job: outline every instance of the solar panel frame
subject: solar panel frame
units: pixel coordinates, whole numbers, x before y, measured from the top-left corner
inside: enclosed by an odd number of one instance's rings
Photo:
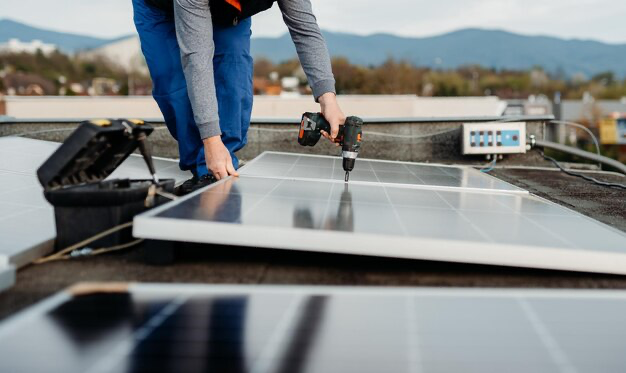
[[[201,198],[204,192],[207,197],[213,189],[221,188],[226,183],[261,183],[262,178],[250,178],[243,175],[238,179],[225,179],[204,189],[135,217],[133,232],[135,237],[169,241],[178,241],[318,252],[481,264],[602,273],[626,274],[626,234],[566,208],[535,196],[501,194],[499,198],[513,198],[523,201],[533,201],[562,212],[562,214],[548,214],[527,228],[528,243],[512,243],[508,239],[506,230],[496,232],[501,235],[500,242],[486,239],[482,241],[448,238],[449,233],[440,233],[439,238],[410,235],[398,233],[394,234],[379,234],[343,232],[326,229],[309,229],[272,223],[285,217],[266,212],[264,221],[251,224],[240,224],[229,216],[226,222],[197,219],[184,217],[180,218],[162,217],[158,215],[169,213],[193,198]],[[549,229],[557,229],[562,233],[568,229],[558,225],[555,215],[561,218],[572,218],[589,229],[593,228],[612,237],[611,249],[601,249],[577,248],[575,241],[569,240],[567,244],[533,245],[532,227],[536,227],[544,236],[550,237]],[[470,205],[473,198],[496,198],[482,191],[475,192],[442,190],[436,193],[468,198]],[[419,189],[406,189],[399,185],[389,186],[377,186],[385,190],[411,190],[413,194],[427,192]],[[338,185],[334,183],[325,183],[312,180],[302,181],[285,179],[280,182],[299,182],[307,186],[316,182],[322,185]],[[449,231],[474,224],[465,216],[464,221],[448,227]],[[368,216],[381,224],[385,221],[384,216],[378,209]],[[252,200],[267,198],[268,192],[262,191]],[[492,216],[493,224],[501,224],[496,217]],[[324,200],[320,198],[317,202],[323,208]],[[542,224],[552,225],[552,228],[542,228]],[[272,211],[272,205],[261,211]],[[393,211],[400,222],[398,211]],[[622,239],[625,244],[621,250]],[[520,220],[527,220],[521,215]]]

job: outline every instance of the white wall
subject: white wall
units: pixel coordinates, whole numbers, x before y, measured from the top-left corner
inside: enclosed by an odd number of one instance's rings
[[[68,119],[114,117],[124,117],[154,119],[162,119],[162,115],[153,99],[148,96],[113,97],[21,97],[5,97],[7,111],[6,115],[24,119]],[[355,115],[367,118],[448,117],[498,116],[502,114],[507,104],[495,97],[473,98],[422,98],[414,96],[399,95],[397,96],[340,96],[339,102],[346,115]],[[299,118],[304,111],[319,111],[319,107],[310,96],[283,98],[276,96],[256,96],[253,111],[253,119],[278,119]]]

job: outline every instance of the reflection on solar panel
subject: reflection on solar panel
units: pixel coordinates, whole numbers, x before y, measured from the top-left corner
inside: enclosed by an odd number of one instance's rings
[[[626,235],[572,211],[533,196],[514,193],[491,193],[449,188],[429,190],[396,184],[354,183],[346,184],[333,181],[253,177],[245,176],[256,172],[257,163],[252,163],[242,177],[218,183],[201,192],[154,210],[135,219],[134,233],[136,237],[175,241],[182,241],[323,252],[527,267],[626,274]],[[326,158],[301,156],[301,160],[327,162]]]
[[[10,262],[20,267],[48,253],[52,248],[56,234],[53,209],[43,196],[42,188],[36,176],[37,168],[59,147],[58,143],[14,137],[2,137],[0,143],[0,261]],[[114,178],[151,178],[142,157],[134,156],[129,158],[109,177]],[[161,178],[173,178],[179,181],[185,180],[189,175],[179,170],[176,161],[157,159],[154,164]]]
[[[359,159],[356,164],[355,169],[350,174],[350,182],[355,183],[370,183],[395,185],[400,184],[406,187],[414,187],[422,189],[457,189],[482,190],[527,194],[528,192],[515,186],[480,172],[470,167],[435,165],[414,163]],[[250,176],[258,176],[268,178],[315,180],[321,179],[327,181],[344,182],[345,172],[342,167],[342,159],[337,157],[302,155],[287,153],[265,152],[242,168],[241,175]]]
[[[240,372],[408,372],[622,372],[626,370],[626,355],[622,352],[626,339],[626,291],[581,291],[535,290],[366,288],[158,285],[139,284],[116,293],[94,293],[78,296],[62,293],[0,325],[0,372],[196,372],[217,371]]]

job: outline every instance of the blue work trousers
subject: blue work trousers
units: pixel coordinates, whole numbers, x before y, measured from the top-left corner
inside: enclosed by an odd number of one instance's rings
[[[173,14],[150,6],[143,0],[133,0],[134,14],[134,22],[140,38],[142,51],[145,57],[153,83],[153,96],[159,106],[171,135],[178,141],[181,169],[191,171],[194,175],[199,177],[208,173],[204,153],[203,143],[193,115],[181,62],[180,50],[177,41]],[[231,154],[235,169],[240,165],[235,153],[246,145],[253,100],[253,88],[252,84],[253,62],[250,52],[251,20],[249,18],[232,27],[214,27],[215,54],[213,61],[206,61],[213,64],[222,140]]]

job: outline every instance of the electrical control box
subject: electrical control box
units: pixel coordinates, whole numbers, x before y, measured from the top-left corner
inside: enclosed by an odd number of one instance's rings
[[[526,122],[513,122],[509,123],[463,123],[462,147],[464,155],[475,154],[511,154],[526,153]]]

